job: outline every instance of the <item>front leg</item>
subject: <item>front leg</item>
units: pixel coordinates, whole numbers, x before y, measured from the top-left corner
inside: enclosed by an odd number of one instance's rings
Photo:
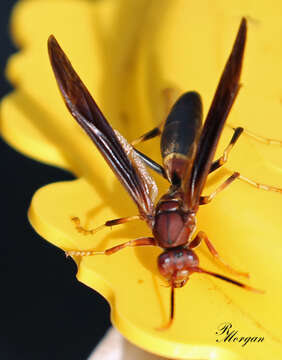
[[[200,231],[189,245],[189,248],[194,248],[198,246],[201,242],[202,241],[204,241],[208,249],[212,255],[214,257],[224,266],[227,271],[235,275],[247,277],[245,278],[249,278],[249,274],[245,272],[238,271],[234,269],[223,260],[219,255],[217,251],[212,244],[205,233],[202,231]]]
[[[106,227],[110,227],[126,223],[135,220],[142,220],[142,217],[139,215],[135,215],[137,216],[132,216],[110,220],[107,221],[103,224],[93,229],[87,229],[81,225],[81,223],[79,217],[73,217],[70,219],[74,222],[76,230],[84,235],[92,235],[105,228]]]

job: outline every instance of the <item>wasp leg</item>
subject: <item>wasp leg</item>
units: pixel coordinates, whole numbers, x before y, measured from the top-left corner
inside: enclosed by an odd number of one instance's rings
[[[134,149],[135,153],[142,159],[145,164],[153,170],[164,178],[167,179],[167,176],[164,168],[156,162],[138,150],[136,149]]]
[[[228,124],[226,125],[230,127],[234,130],[234,133],[232,138],[229,144],[225,150],[222,156],[212,164],[210,171],[211,172],[212,172],[224,164],[228,159],[228,155],[242,133],[254,139],[259,142],[269,145],[275,145],[282,146],[282,140],[278,140],[274,139],[266,138],[249,131],[241,127],[233,127],[232,125]]]
[[[204,241],[208,249],[212,255],[214,257],[220,262],[222,266],[224,266],[227,271],[235,275],[247,277],[245,278],[249,278],[249,274],[245,272],[238,271],[234,269],[223,260],[219,255],[217,251],[212,244],[205,233],[201,231],[200,231],[193,240],[190,244],[189,248],[192,248],[197,246],[202,242],[200,241]]]
[[[210,173],[214,171],[226,163],[228,159],[229,154],[232,149],[242,133],[243,133],[244,129],[240,127],[234,129],[234,133],[229,144],[224,151],[222,156],[211,164]]]
[[[267,145],[273,145],[282,146],[282,140],[273,139],[264,137],[260,135],[258,135],[248,130],[244,129],[243,131],[245,135],[249,136],[250,137],[259,142],[263,143]],[[230,124],[226,124],[226,125],[234,130],[235,130],[235,128],[234,126]]]
[[[282,146],[282,141],[269,139],[251,133],[240,127],[236,127],[238,128],[233,128],[234,133],[230,142],[226,149],[224,151],[222,156],[214,162],[212,164],[210,169],[210,173],[214,171],[226,163],[230,152],[233,147],[242,133],[246,133],[247,135],[252,137],[259,141],[267,144],[280,145]],[[282,188],[275,187],[270,185],[260,183],[246,177],[240,174],[237,177],[237,178],[259,189],[281,193],[282,193]],[[212,194],[211,196],[213,197],[216,196]],[[203,202],[204,204],[208,202]]]
[[[74,223],[77,231],[83,234],[84,235],[92,235],[96,233],[106,227],[111,227],[117,225],[118,225],[129,222],[135,220],[142,220],[142,217],[139,215],[135,215],[137,216],[133,216],[106,221],[105,223],[101,225],[96,228],[92,229],[86,229],[82,226],[81,225],[80,220],[78,217],[74,217],[71,219]]]
[[[82,250],[69,250],[65,251],[66,255],[69,256],[84,256],[105,255],[111,255],[127,247],[144,246],[157,246],[156,240],[154,238],[150,237],[144,237],[126,242],[105,250],[105,251],[86,250],[80,251]]]
[[[282,188],[280,188],[272,186],[265,184],[260,183],[252,180],[242,175],[239,175],[238,178],[239,179],[249,184],[250,185],[262,190],[271,191],[275,192],[282,193]]]
[[[131,144],[133,146],[134,146],[142,142],[144,142],[148,140],[156,137],[160,135],[162,131],[161,130],[163,123],[163,122],[158,126],[147,132],[138,138],[132,141]]]
[[[131,145],[134,146],[140,143],[156,137],[160,135],[161,135],[163,127],[163,126],[171,108],[176,100],[180,94],[180,90],[175,88],[165,88],[162,92],[163,103],[164,113],[164,120],[157,126],[131,142]]]
[[[207,203],[211,202],[216,195],[223,190],[235,180],[241,176],[238,172],[235,172],[226,180],[211,194],[207,196],[201,196],[200,199],[200,205],[209,204]]]

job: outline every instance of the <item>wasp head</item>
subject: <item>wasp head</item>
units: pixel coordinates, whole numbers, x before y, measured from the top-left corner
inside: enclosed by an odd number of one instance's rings
[[[194,272],[194,268],[198,268],[199,260],[196,254],[191,250],[181,247],[178,248],[168,249],[158,256],[158,267],[161,275],[165,277],[168,282],[175,288],[179,288],[184,286],[188,279],[190,274]]]

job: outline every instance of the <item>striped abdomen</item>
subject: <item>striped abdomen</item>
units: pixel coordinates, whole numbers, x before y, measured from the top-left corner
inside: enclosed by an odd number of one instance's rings
[[[180,185],[181,180],[183,179],[194,157],[197,144],[201,130],[202,120],[202,105],[200,95],[195,92],[187,92],[180,97],[174,105],[165,123],[161,138],[161,150],[163,161],[167,176],[173,185]]]

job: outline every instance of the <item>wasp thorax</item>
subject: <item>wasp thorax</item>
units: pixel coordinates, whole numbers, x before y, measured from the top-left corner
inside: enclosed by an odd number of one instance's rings
[[[159,255],[158,260],[158,267],[161,274],[163,276],[175,287],[180,287],[184,286],[188,279],[190,274],[194,271],[193,269],[199,265],[199,260],[196,254],[191,250],[183,248],[173,248],[166,251]]]
[[[173,248],[187,244],[192,235],[194,231],[196,226],[195,219],[195,214],[190,212],[186,212],[182,209],[181,204],[177,201],[164,201],[158,205],[155,217],[155,222],[153,228],[153,234],[159,246],[166,248]]]

